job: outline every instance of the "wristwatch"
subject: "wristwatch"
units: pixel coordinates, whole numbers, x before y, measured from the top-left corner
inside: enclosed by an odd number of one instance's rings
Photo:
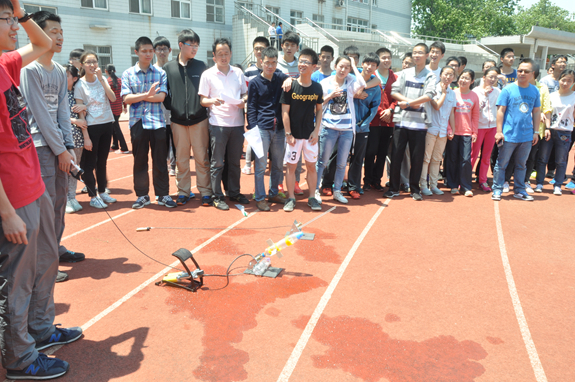
[[[293,134],[290,132],[286,132],[285,135],[290,136]]]
[[[21,10],[22,10],[24,14],[23,17],[19,18],[18,21],[21,24],[28,21],[33,16],[32,14],[28,14],[25,10],[25,9],[22,8]]]

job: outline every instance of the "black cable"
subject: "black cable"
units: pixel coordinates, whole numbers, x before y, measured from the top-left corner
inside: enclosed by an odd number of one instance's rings
[[[250,256],[255,262],[255,257],[250,254],[244,254],[237,257],[232,261],[227,270],[225,275],[213,274],[204,275],[204,277],[226,277],[226,284],[222,287],[214,290],[220,290],[226,288],[229,284],[229,277],[232,276],[237,276],[245,274],[246,273],[240,273],[231,275],[229,274],[230,270],[230,269],[234,263],[236,261],[242,257],[246,256]]]

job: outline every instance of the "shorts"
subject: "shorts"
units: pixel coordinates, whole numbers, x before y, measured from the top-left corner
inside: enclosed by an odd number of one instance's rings
[[[306,162],[313,163],[317,162],[318,158],[319,146],[317,142],[314,145],[310,144],[308,139],[295,139],[295,143],[292,147],[286,141],[285,162],[292,164],[297,164],[299,160],[302,150]]]

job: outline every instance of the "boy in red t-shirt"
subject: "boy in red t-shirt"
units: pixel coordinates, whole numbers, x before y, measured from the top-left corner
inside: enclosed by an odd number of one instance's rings
[[[2,353],[2,364],[9,379],[48,379],[58,377],[66,373],[69,367],[67,362],[54,358],[50,358],[38,351],[54,345],[68,343],[81,338],[81,328],[61,329],[54,326],[55,312],[53,294],[58,265],[58,251],[54,223],[54,209],[41,177],[39,162],[27,121],[26,104],[18,88],[21,68],[31,63],[51,47],[52,41],[22,9],[18,0],[0,0],[0,221],[0,345]],[[22,24],[28,35],[31,43],[14,52],[18,25]]]

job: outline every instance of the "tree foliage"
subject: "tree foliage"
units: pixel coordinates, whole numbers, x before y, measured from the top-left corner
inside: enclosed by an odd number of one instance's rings
[[[574,15],[570,15],[568,11],[560,7],[555,5],[548,0],[541,0],[529,8],[519,7],[516,19],[517,32],[521,34],[528,34],[532,26],[537,26],[570,32],[575,32],[575,24]]]

